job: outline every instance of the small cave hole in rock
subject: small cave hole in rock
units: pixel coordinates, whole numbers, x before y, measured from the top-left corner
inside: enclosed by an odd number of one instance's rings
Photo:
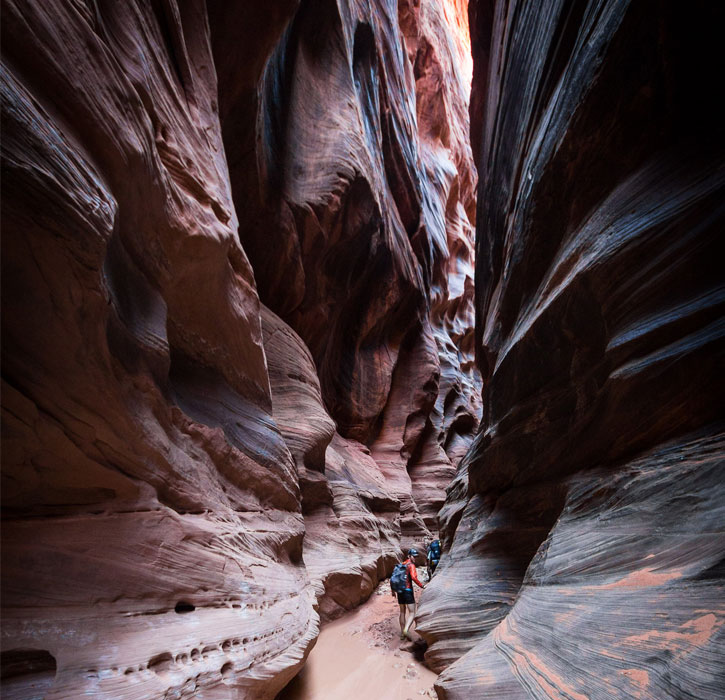
[[[190,613],[195,611],[196,606],[186,601],[180,601],[176,603],[174,610],[178,614],[185,614]]]
[[[9,700],[16,699],[20,700],[42,698],[54,683],[57,666],[55,658],[47,650],[33,649],[11,649],[0,653],[0,696]]]
[[[234,671],[232,662],[227,662],[221,667],[220,672],[222,680],[225,684],[229,684],[233,682],[234,678]]]
[[[175,664],[174,658],[170,652],[164,652],[159,654],[158,654],[151,658],[148,663],[148,669],[158,674],[164,673],[170,670]]]

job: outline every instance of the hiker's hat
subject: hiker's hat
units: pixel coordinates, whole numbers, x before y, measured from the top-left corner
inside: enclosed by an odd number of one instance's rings
[[[408,550],[408,555],[411,556],[416,556],[418,555],[418,551],[414,548],[412,548]]]

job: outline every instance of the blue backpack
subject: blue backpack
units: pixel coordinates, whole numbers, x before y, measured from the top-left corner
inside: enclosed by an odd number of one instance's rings
[[[408,589],[408,570],[405,564],[400,563],[395,566],[390,578],[391,588],[394,592],[399,593],[407,589]]]
[[[441,546],[439,540],[435,540],[429,545],[428,556],[428,560],[440,560],[441,554]]]

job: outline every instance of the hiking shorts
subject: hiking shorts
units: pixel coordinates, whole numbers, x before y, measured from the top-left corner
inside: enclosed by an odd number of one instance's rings
[[[400,605],[410,605],[415,604],[415,600],[414,595],[412,588],[410,589],[405,589],[401,592],[397,592],[397,600]]]

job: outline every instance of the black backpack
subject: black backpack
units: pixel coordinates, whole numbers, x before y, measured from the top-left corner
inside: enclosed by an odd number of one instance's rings
[[[394,592],[399,593],[407,589],[408,587],[408,570],[406,565],[402,563],[395,565],[390,580],[391,588]]]
[[[434,540],[429,546],[428,558],[431,560],[439,560],[441,556],[441,546],[439,540]]]

